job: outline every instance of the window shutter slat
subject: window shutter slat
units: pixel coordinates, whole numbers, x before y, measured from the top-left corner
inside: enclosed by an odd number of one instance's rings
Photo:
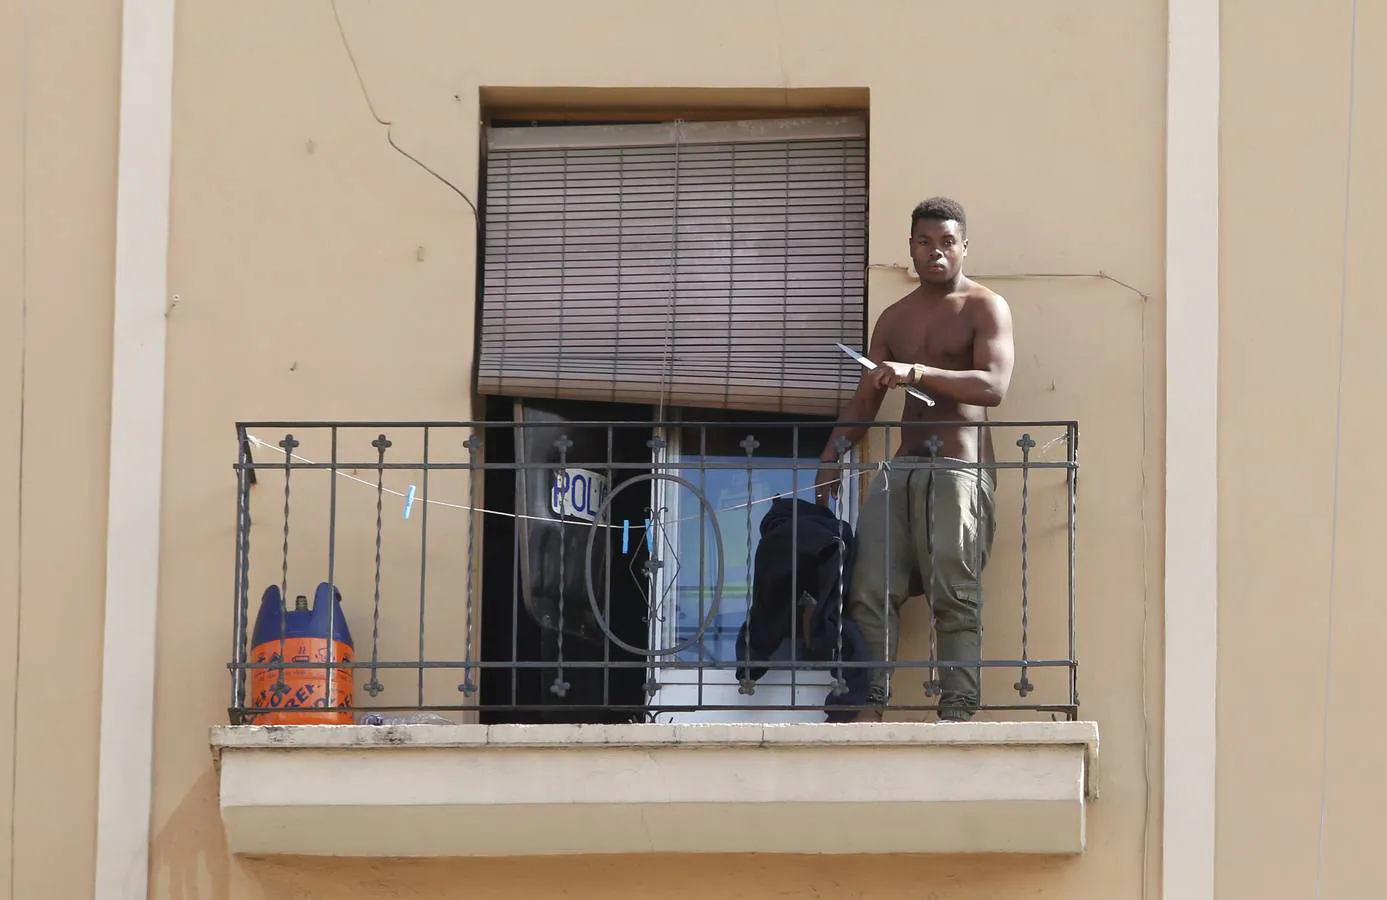
[[[792,122],[528,129],[492,129],[487,164],[479,387],[482,392],[514,396],[596,399],[815,414],[835,414],[853,393],[861,370],[832,346],[836,340],[857,347],[863,341],[866,221],[866,147],[862,124],[849,119]]]

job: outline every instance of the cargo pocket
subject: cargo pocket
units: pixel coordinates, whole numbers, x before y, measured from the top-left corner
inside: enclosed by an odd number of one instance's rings
[[[981,603],[982,593],[978,585],[972,581],[950,583],[947,595],[935,604],[936,627],[940,633],[961,634],[979,630],[981,625]]]

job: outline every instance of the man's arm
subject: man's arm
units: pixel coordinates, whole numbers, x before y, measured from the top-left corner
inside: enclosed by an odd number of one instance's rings
[[[900,382],[899,378],[891,368],[882,364],[888,354],[885,335],[889,329],[890,310],[882,315],[873,331],[867,355],[878,367],[863,373],[853,396],[840,413],[840,422],[870,422],[874,420],[889,388]],[[823,466],[816,475],[814,488],[816,499],[821,503],[827,503],[829,498],[837,494],[839,479],[844,475],[835,465],[839,456],[838,445],[840,438],[846,439],[851,447],[860,441],[870,425],[840,425],[833,429],[820,456]]]
[[[974,325],[973,369],[957,371],[916,364],[909,378],[902,379],[907,383],[919,387],[929,394],[946,397],[964,404],[986,407],[996,407],[1003,401],[1008,389],[1014,365],[1014,349],[1011,314],[1005,299],[990,293],[979,299]]]
[[[841,412],[839,418],[841,422],[869,422],[875,419],[889,388],[898,380],[892,370],[882,364],[888,354],[883,323],[888,317],[884,314],[875,327],[866,356],[878,365],[876,369],[864,371],[854,394]],[[840,437],[846,437],[853,446],[865,435],[869,425],[838,425],[833,430],[820,456],[822,462],[833,462],[838,458],[837,444]]]

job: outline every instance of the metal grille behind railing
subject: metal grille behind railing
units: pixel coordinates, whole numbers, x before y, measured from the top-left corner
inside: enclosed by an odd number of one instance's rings
[[[238,424],[230,711],[232,722],[359,722],[367,712],[412,721],[841,721],[878,710],[888,688],[888,710],[962,717],[1077,716],[1075,556],[1079,427],[1072,421],[969,423],[979,446],[995,447],[995,460],[981,465],[944,457],[937,439],[896,457],[902,423],[871,423],[867,439],[821,464],[830,426],[822,423],[544,421],[460,423],[259,422]],[[837,496],[816,504],[816,488],[832,483]]]

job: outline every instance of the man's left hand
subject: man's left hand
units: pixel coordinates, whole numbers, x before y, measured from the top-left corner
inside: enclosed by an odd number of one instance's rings
[[[883,379],[883,387],[913,386],[916,382],[918,367],[912,364],[886,361],[879,368],[889,369],[891,374]]]

